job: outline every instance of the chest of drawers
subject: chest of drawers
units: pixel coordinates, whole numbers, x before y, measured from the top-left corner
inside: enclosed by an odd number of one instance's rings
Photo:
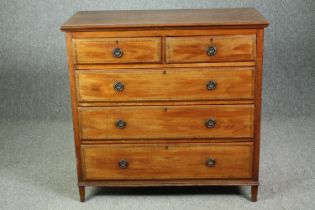
[[[128,11],[110,11],[78,12],[60,28],[66,32],[66,43],[68,60],[77,166],[78,183],[81,202],[85,199],[85,186],[231,186],[251,186],[251,199],[256,202],[258,186],[261,96],[264,28],[269,24],[255,9],[204,9],[200,10]]]

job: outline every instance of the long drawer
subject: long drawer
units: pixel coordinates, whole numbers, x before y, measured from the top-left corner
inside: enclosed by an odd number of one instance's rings
[[[161,139],[196,138],[249,138],[253,137],[253,113],[254,109],[253,105],[196,105],[192,106],[135,106],[117,107],[79,108],[78,112],[79,116],[80,136],[82,140],[105,139]]]
[[[81,39],[73,39],[75,63],[78,64],[118,63],[157,63],[161,62],[161,38],[155,37],[144,38],[138,37],[140,38],[115,38]]]
[[[255,60],[256,56],[256,35],[217,35],[213,36],[201,36],[179,37],[166,37],[166,63],[184,63],[207,62],[217,62],[240,61],[244,61]]]
[[[239,99],[253,99],[254,91],[254,68],[239,67],[237,68],[213,68],[209,69],[205,68],[197,69],[173,69],[151,70],[147,69],[141,70],[107,70],[101,71],[95,70],[77,71],[76,74],[78,100],[83,102],[106,101],[115,101],[119,102],[124,101],[154,101],[205,100],[213,100],[220,99],[224,100]]]
[[[81,152],[83,163],[83,167],[84,179],[89,180],[117,180],[121,179],[128,180],[144,179],[148,180],[153,179],[193,179],[216,178],[220,179],[245,178],[250,178],[252,173],[252,161],[253,143],[246,142],[242,143],[205,143],[191,144],[187,143],[177,144],[141,144],[137,145],[125,144],[93,145],[87,145],[81,146]]]

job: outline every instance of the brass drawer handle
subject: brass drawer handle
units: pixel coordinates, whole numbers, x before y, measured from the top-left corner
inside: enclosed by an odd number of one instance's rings
[[[114,87],[114,90],[118,92],[122,92],[123,91],[125,86],[124,85],[124,84],[120,82],[116,82],[113,87]]]
[[[114,48],[112,52],[112,53],[114,57],[119,58],[123,56],[123,50],[120,48]]]
[[[128,168],[128,161],[124,159],[120,159],[122,160],[119,160],[118,164],[119,168],[124,169]]]
[[[214,128],[216,125],[216,120],[214,119],[209,119],[205,121],[205,127],[208,128]]]
[[[205,163],[207,167],[214,167],[216,163],[215,159],[214,159],[210,157],[210,158],[207,159]]]
[[[207,86],[206,84],[207,90],[211,91],[209,90],[215,90],[217,85],[216,81],[212,80],[210,80],[209,82],[208,80]]]
[[[116,127],[120,129],[124,129],[127,125],[126,121],[122,120],[117,120],[116,123]]]
[[[216,54],[217,50],[215,46],[209,46],[206,51],[206,52],[208,56],[214,56]]]

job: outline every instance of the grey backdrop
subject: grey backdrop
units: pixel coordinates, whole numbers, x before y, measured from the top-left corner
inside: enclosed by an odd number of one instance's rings
[[[237,7],[256,7],[271,23],[265,33],[264,89],[263,94],[263,116],[266,120],[270,117],[297,117],[303,115],[307,116],[314,115],[315,91],[315,47],[314,18],[315,5],[314,0],[223,0],[217,1],[211,0],[203,1],[181,0],[97,0],[93,1],[83,0],[79,1],[71,0],[67,1],[35,0],[1,0],[0,11],[0,94],[0,116],[2,121],[13,120],[69,120],[71,117],[64,35],[59,29],[60,25],[78,10],[107,10],[130,9],[161,9]]]
[[[70,0],[64,1],[42,0],[0,0],[0,190],[0,209],[109,209],[172,209],[176,210],[207,209],[314,209],[315,185],[315,104],[315,35],[314,31],[315,1],[311,0],[189,0],[93,0]],[[74,13],[79,10],[153,9],[184,8],[213,8],[216,7],[256,7],[271,23],[265,34],[265,56],[262,133],[259,199],[257,203],[248,202],[249,188],[163,189],[117,190],[111,189],[87,188],[87,202],[82,204],[78,201],[73,140],[64,35],[59,29],[60,25]]]

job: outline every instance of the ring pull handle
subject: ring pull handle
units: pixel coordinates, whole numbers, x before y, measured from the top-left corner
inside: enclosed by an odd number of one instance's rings
[[[119,160],[118,164],[119,168],[123,169],[127,169],[128,167],[128,161],[124,159],[120,159],[122,160]]]
[[[120,48],[114,48],[112,52],[112,54],[115,58],[119,58],[123,56],[123,50]]]
[[[206,160],[206,162],[205,163],[207,167],[214,167],[216,163],[215,159],[210,157]]]
[[[212,80],[208,81],[208,82],[206,86],[207,90],[212,91],[210,90],[215,90],[217,85],[216,81]]]
[[[120,129],[124,129],[127,125],[126,121],[122,120],[117,120],[116,123],[116,127]]]
[[[205,121],[205,127],[208,128],[214,128],[216,125],[216,120],[214,119],[209,119]]]
[[[208,56],[214,56],[216,54],[217,50],[215,46],[209,46],[206,51],[206,52]]]
[[[124,85],[122,82],[116,82],[113,87],[115,91],[120,92],[122,92],[123,91],[125,86]]]

